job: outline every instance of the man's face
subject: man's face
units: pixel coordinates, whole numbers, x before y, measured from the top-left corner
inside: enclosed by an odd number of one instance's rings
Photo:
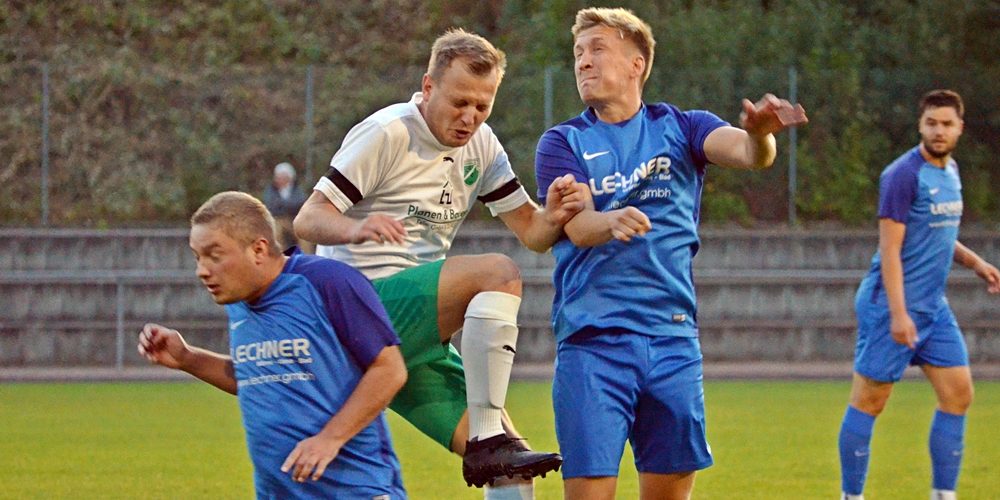
[[[422,86],[423,97],[421,112],[431,132],[441,144],[451,147],[459,147],[465,145],[490,114],[500,82],[496,70],[484,76],[478,76],[468,71],[465,61],[461,58],[456,58],[437,80],[425,74]]]
[[[273,176],[273,183],[279,190],[291,184],[292,182],[292,177],[284,173],[278,173]]]
[[[636,58],[642,59],[638,49],[631,41],[623,39],[620,30],[602,25],[598,25],[582,31],[577,34],[574,45],[575,73],[578,91],[583,102],[591,106],[607,102],[633,91],[636,76],[641,80],[643,65]]]
[[[963,130],[963,120],[959,117],[956,108],[949,106],[931,107],[925,109],[920,118],[919,125],[919,131],[924,148],[932,157],[943,158],[949,155],[956,147]]]
[[[217,304],[229,304],[243,300],[252,301],[258,298],[264,290],[261,284],[260,267],[261,257],[253,244],[244,246],[213,224],[197,224],[192,227],[189,239],[189,243],[197,262],[196,274]]]

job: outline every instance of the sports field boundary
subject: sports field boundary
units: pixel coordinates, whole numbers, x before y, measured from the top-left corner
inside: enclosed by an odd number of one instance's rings
[[[195,379],[188,374],[159,367],[127,367],[120,370],[110,367],[53,367],[0,367],[0,383],[21,382],[77,382],[190,381]],[[853,366],[849,363],[837,362],[717,362],[707,361],[704,366],[704,375],[706,380],[839,380],[850,380]],[[551,380],[554,366],[548,363],[526,364],[515,364],[512,375],[514,380],[535,381]],[[978,364],[972,363],[973,379],[984,380],[1000,380],[1000,364]],[[919,368],[909,367],[903,378],[923,378]]]

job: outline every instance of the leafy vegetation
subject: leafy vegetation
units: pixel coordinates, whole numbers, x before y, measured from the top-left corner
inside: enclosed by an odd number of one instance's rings
[[[538,136],[546,129],[544,84],[547,67],[553,82],[552,117],[556,123],[581,112],[572,77],[570,25],[581,1],[553,0],[297,2],[292,0],[203,2],[50,1],[8,1],[0,12],[0,203],[2,225],[31,226],[40,221],[42,65],[50,67],[50,183],[51,223],[70,226],[174,225],[182,222],[207,195],[224,188],[261,192],[275,163],[293,161],[307,187],[319,176],[351,125],[381,106],[406,99],[418,89],[431,41],[449,26],[462,26],[485,35],[508,53],[510,64],[490,123],[501,137],[523,181],[533,187],[533,153]],[[756,99],[766,91],[788,96],[789,68],[796,68],[799,96],[812,121],[798,132],[798,214],[806,223],[831,220],[853,225],[870,224],[877,195],[877,176],[887,163],[916,143],[916,101],[925,90],[952,87],[967,99],[966,132],[956,156],[962,165],[967,220],[997,221],[1000,204],[992,194],[1000,178],[1000,110],[1000,63],[1000,7],[988,0],[888,0],[884,2],[801,0],[747,2],[659,0],[621,2],[652,24],[658,43],[653,73],[644,93],[648,101],[666,100],[686,109],[708,109],[735,123],[741,98]],[[779,138],[779,157],[772,171],[752,173],[711,169],[705,185],[704,216],[709,223],[773,224],[787,219],[787,133]],[[305,123],[307,66],[315,67],[311,128]]]

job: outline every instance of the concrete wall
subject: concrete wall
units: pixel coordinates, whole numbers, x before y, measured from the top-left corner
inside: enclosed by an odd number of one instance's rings
[[[224,352],[227,348],[224,311],[212,302],[196,279],[186,230],[50,231],[28,230],[0,230],[0,366],[144,364],[134,350],[134,335],[145,321],[163,322],[183,330],[191,342]],[[793,231],[735,231],[703,230],[702,247],[695,262],[702,344],[707,360],[802,360],[850,361],[854,340],[853,294],[878,242],[874,232]],[[555,348],[548,323],[552,294],[550,278],[553,261],[550,254],[536,254],[523,248],[505,229],[465,226],[450,255],[495,252],[511,255],[523,269],[525,284],[518,363],[552,360]],[[949,285],[949,296],[976,361],[1000,361],[1000,299],[987,294],[980,280],[966,270],[955,270]],[[1000,264],[1000,233],[963,233],[962,241],[992,262]]]

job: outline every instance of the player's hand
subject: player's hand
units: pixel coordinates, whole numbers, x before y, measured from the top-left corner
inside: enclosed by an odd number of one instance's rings
[[[801,125],[809,122],[804,109],[799,103],[794,105],[784,99],[780,99],[769,92],[754,104],[746,98],[742,102],[743,109],[740,118],[740,126],[748,133],[752,135],[763,136],[781,131],[786,128]]]
[[[157,324],[147,323],[139,334],[137,347],[139,354],[151,362],[175,369],[179,369],[183,366],[184,360],[190,349],[178,331]]]
[[[990,294],[1000,294],[1000,271],[994,266],[984,260],[980,259],[980,261],[973,269],[975,273],[987,283],[987,289]]]
[[[576,182],[572,174],[567,174],[554,180],[547,189],[545,212],[547,221],[555,225],[563,226],[585,207],[590,198],[590,190],[586,184]]]
[[[338,455],[343,443],[328,437],[321,432],[316,435],[300,441],[286,459],[281,468],[281,472],[290,473],[292,480],[301,483],[310,478],[314,481],[320,479],[326,468]]]
[[[629,242],[633,237],[640,236],[644,236],[651,228],[651,223],[648,217],[636,207],[628,206],[624,208],[607,212],[606,215],[609,219],[610,226],[612,237],[617,240],[625,242]]]
[[[911,349],[915,349],[918,338],[916,326],[909,314],[905,313],[900,317],[894,317],[891,319],[890,332],[894,341],[900,344],[908,346]]]
[[[387,243],[404,244],[407,233],[401,222],[386,214],[376,213],[368,216],[361,220],[356,222],[349,237],[350,243],[362,243],[368,241],[373,241],[382,244]]]

